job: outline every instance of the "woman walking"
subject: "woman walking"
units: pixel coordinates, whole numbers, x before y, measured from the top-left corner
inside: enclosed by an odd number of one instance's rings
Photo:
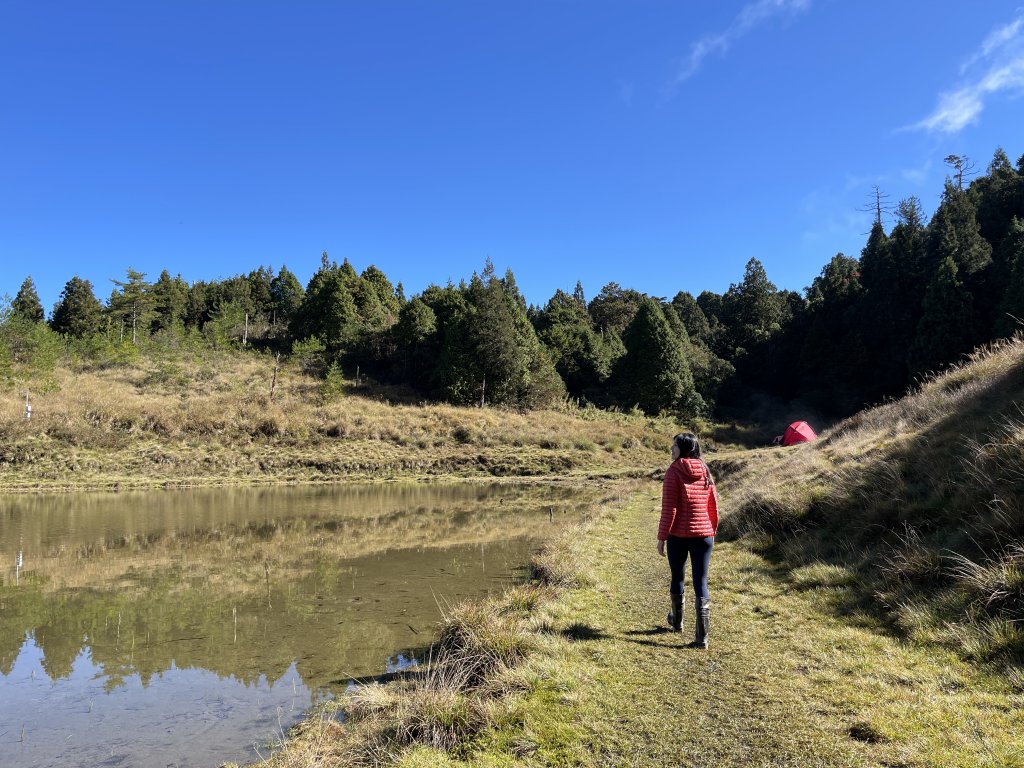
[[[696,604],[695,639],[690,647],[707,649],[708,645],[710,602],[708,579],[710,559],[718,523],[717,494],[711,473],[702,458],[699,440],[693,433],[681,433],[674,436],[671,452],[672,462],[664,476],[657,550],[661,557],[667,555],[671,573],[670,591],[672,608],[666,619],[673,631],[681,631],[685,602],[684,588],[686,561],[690,559]]]

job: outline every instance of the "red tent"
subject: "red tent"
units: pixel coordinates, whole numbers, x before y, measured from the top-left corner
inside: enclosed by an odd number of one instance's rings
[[[782,442],[782,446],[790,446],[798,443],[809,442],[815,440],[817,436],[813,429],[805,422],[801,421],[790,424],[786,429],[783,435]]]

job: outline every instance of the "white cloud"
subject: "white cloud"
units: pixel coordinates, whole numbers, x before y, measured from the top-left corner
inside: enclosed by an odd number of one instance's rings
[[[690,53],[677,74],[674,83],[678,85],[694,75],[700,68],[705,58],[714,53],[725,54],[735,42],[760,24],[771,18],[784,13],[798,13],[810,9],[812,0],[757,0],[743,7],[740,12],[727,29],[719,33],[706,35],[692,44]]]
[[[1012,22],[996,29],[984,41],[979,51],[975,52],[965,64],[961,67],[960,74],[964,75],[971,66],[979,61],[989,57],[1003,46],[1012,41],[1018,36],[1024,25],[1024,17],[1020,17]]]
[[[1013,94],[1024,93],[1024,15],[1011,22],[994,30],[961,69],[961,74],[984,67],[983,71],[967,82],[959,84],[955,89],[940,94],[938,104],[934,112],[909,128],[942,133],[957,133],[968,125],[977,121],[983,110],[987,98],[1002,92]]]

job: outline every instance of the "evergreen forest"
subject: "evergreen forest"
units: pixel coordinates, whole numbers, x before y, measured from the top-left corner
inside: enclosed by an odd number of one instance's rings
[[[329,383],[362,377],[405,387],[417,397],[459,404],[493,404],[525,409],[555,405],[569,398],[581,403],[690,418],[755,417],[766,409],[795,404],[821,417],[837,418],[904,392],[923,375],[950,366],[979,345],[1013,335],[1024,318],[1024,156],[1014,165],[1000,148],[983,174],[973,175],[969,158],[947,156],[950,172],[930,221],[916,197],[888,208],[876,194],[873,225],[859,256],[835,254],[803,293],[777,289],[756,257],[749,260],[741,278],[724,291],[656,297],[610,282],[588,300],[581,281],[571,294],[559,290],[542,306],[527,305],[510,270],[499,276],[488,259],[481,271],[458,284],[431,285],[414,297],[373,265],[359,272],[346,260],[339,264],[324,253],[319,268],[305,287],[289,269],[262,267],[230,278],[189,284],[166,269],[154,279],[130,268],[103,302],[91,282],[71,275],[48,318],[30,276],[0,315],[0,375],[10,386],[45,373],[69,354],[104,365],[125,363],[160,346],[240,346],[271,354],[290,355]]]

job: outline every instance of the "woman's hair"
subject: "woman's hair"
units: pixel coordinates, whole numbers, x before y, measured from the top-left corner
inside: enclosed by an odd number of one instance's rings
[[[700,443],[696,435],[692,433],[680,433],[675,435],[673,439],[674,443],[678,448],[680,453],[680,458],[685,458],[700,459],[705,469],[705,485],[714,485],[715,481],[706,463],[702,459]]]
[[[701,448],[697,436],[692,433],[680,433],[675,435],[673,439],[675,444],[679,450],[681,458],[701,458]]]

